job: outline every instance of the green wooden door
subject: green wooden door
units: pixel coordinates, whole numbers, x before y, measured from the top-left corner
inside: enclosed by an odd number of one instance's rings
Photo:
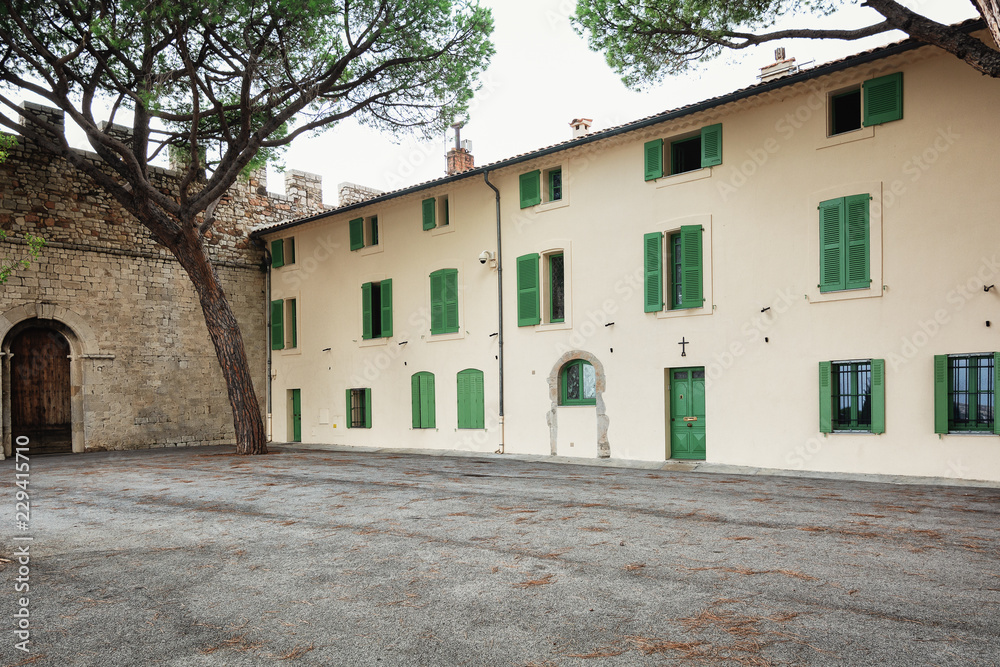
[[[706,450],[705,367],[690,368],[671,369],[669,377],[670,395],[669,415],[671,459],[683,459],[705,460]]]
[[[291,442],[301,442],[301,389],[290,390],[291,412],[291,423],[292,427]]]

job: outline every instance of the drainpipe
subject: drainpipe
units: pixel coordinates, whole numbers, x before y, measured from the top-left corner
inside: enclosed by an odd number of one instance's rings
[[[272,413],[271,371],[272,361],[270,314],[271,292],[271,273],[270,268],[272,258],[269,249],[269,244],[261,238],[254,238],[255,243],[261,247],[264,253],[263,269],[265,273],[265,302],[264,306],[265,312],[264,316],[266,333],[266,347],[267,361],[266,365],[265,400],[266,409],[265,420],[265,436],[268,442],[272,442],[270,424],[266,417]]]
[[[503,347],[504,343],[502,285],[502,243],[500,205],[500,192],[489,180],[489,172],[484,170],[483,174],[485,183],[495,192],[497,244],[496,256],[498,276],[498,345],[499,379],[499,419],[501,431],[501,440],[500,447],[495,453],[503,454],[505,449],[504,418],[504,356]]]

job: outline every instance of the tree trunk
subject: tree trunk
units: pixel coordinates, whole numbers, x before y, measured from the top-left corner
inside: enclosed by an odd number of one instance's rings
[[[237,454],[248,455],[267,453],[261,409],[254,390],[241,331],[214,269],[196,233],[193,229],[182,237],[171,250],[188,274],[199,296],[205,321],[226,383],[234,420]]]

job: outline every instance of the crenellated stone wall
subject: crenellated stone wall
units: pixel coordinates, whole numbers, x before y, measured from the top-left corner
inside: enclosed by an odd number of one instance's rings
[[[90,180],[65,161],[43,151],[19,136],[19,144],[0,167],[0,226],[9,236],[0,246],[0,256],[9,258],[23,253],[26,232],[46,238],[41,256],[27,269],[19,269],[0,290],[0,336],[3,365],[3,438],[8,454],[11,440],[10,389],[10,339],[32,323],[59,329],[69,339],[73,351],[74,451],[224,443],[234,442],[232,417],[225,386],[193,286],[172,254],[153,240],[150,233]],[[216,209],[216,223],[207,238],[208,249],[232,307],[240,323],[259,400],[265,402],[266,346],[265,254],[249,240],[248,231],[257,224],[315,214],[322,211],[320,177],[295,170],[286,174],[286,195],[268,193],[264,171],[237,182]],[[176,191],[177,173],[154,167],[154,176],[165,191]],[[24,113],[43,113],[60,122],[61,112],[25,103]],[[98,156],[81,152],[97,162]]]

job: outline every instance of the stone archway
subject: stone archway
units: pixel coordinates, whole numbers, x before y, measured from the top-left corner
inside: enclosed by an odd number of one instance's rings
[[[39,324],[37,320],[30,320],[9,338],[11,425],[12,435],[19,440],[22,436],[29,439],[31,454],[68,453],[72,451],[71,381],[70,346],[65,336],[55,328]]]
[[[594,367],[596,378],[596,433],[598,458],[610,458],[610,446],[608,438],[609,419],[607,415],[603,395],[606,388],[606,376],[604,366],[594,354],[581,350],[572,350],[563,354],[554,365],[547,379],[551,406],[546,416],[550,434],[550,455],[557,455],[558,427],[559,389],[560,372],[564,365],[572,360],[579,359],[585,360]]]
[[[2,383],[0,387],[0,401],[2,412],[3,456],[11,456],[14,436],[12,429],[16,420],[25,421],[26,411],[34,409],[22,400],[12,401],[14,388],[26,379],[25,375],[15,379],[15,353],[25,354],[30,349],[36,349],[39,355],[38,359],[66,354],[67,358],[59,370],[48,371],[62,374],[60,383],[68,377],[68,387],[62,387],[68,394],[68,422],[62,413],[52,418],[56,423],[66,423],[70,445],[67,451],[82,452],[86,450],[86,437],[84,421],[84,399],[87,375],[84,371],[84,361],[90,359],[111,359],[113,355],[101,354],[93,331],[82,317],[66,308],[54,304],[33,303],[20,306],[0,315],[0,360],[2,364]],[[49,413],[67,410],[65,404],[58,407],[48,406]],[[32,400],[62,400],[58,391],[46,398]]]

